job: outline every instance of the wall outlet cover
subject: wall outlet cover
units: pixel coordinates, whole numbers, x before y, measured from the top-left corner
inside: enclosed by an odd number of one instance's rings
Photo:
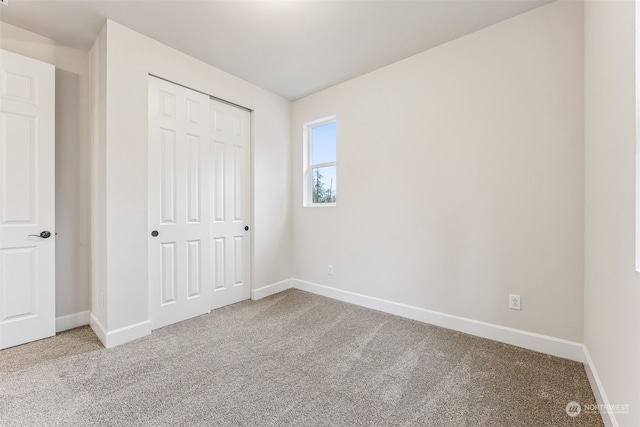
[[[521,310],[521,296],[519,295],[513,294],[509,294],[509,308],[515,310]]]

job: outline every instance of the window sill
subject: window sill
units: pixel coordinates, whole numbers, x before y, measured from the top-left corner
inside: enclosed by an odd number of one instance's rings
[[[332,207],[336,207],[336,203],[310,203],[312,204],[307,204],[302,207],[312,208],[319,207],[319,208]]]

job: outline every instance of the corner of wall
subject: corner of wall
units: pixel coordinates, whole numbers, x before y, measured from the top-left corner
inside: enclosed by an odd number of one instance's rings
[[[251,299],[255,301],[283,291],[292,288],[294,283],[294,279],[287,279],[282,281],[268,285],[252,290]]]
[[[106,129],[105,125],[106,119],[106,35],[107,27],[105,24],[89,52],[90,100],[90,129],[91,147],[90,152],[91,162],[91,201],[91,326],[103,343],[106,342],[106,331],[102,325],[107,325],[106,302],[107,298],[105,261],[106,263],[105,184],[105,152]]]

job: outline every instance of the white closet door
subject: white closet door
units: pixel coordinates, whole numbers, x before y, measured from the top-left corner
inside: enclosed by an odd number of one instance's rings
[[[55,335],[55,135],[54,131],[55,103],[55,68],[51,65],[0,49],[0,349]]]
[[[250,298],[251,286],[251,257],[250,218],[251,213],[250,198],[250,179],[251,175],[250,162],[250,112],[218,101],[211,100],[211,138],[213,146],[213,175],[210,200],[213,214],[212,259],[213,289],[212,309],[220,307]]]
[[[211,222],[210,205],[205,196],[210,193],[211,161],[211,145],[209,133],[209,97],[202,94],[150,76],[149,81],[149,206],[149,246],[150,320],[154,329],[209,312],[212,289],[209,264],[210,260]]]

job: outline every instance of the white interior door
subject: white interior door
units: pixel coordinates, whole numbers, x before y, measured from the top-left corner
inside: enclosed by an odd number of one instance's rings
[[[210,200],[213,217],[212,254],[213,293],[212,304],[213,309],[244,300],[249,299],[251,290],[251,276],[250,261],[251,257],[250,216],[251,212],[250,201],[250,140],[250,112],[212,99],[211,104],[211,139],[213,143],[213,175]]]
[[[0,348],[5,348],[55,335],[55,135],[54,131],[55,85],[55,66],[0,49]]]
[[[210,204],[202,197],[210,193],[209,183],[211,175],[209,127],[208,123],[209,97],[200,93],[150,76],[149,84],[149,242],[150,315],[153,329],[157,328],[210,312],[211,278],[209,266],[211,225]]]

